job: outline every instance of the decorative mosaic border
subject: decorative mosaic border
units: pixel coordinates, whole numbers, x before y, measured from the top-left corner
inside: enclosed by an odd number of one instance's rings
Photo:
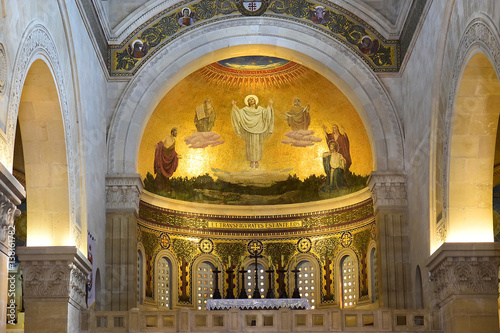
[[[147,60],[175,39],[194,29],[200,28],[205,25],[223,20],[248,17],[241,14],[234,1],[228,0],[218,1],[203,0],[199,1],[183,1],[159,13],[133,31],[119,46],[109,46],[107,64],[111,76],[133,76]],[[400,65],[400,42],[396,40],[386,40],[372,27],[352,13],[337,5],[324,1],[313,2],[305,0],[294,1],[272,0],[263,16],[289,20],[312,28],[322,32],[339,41],[351,49],[375,72],[398,72]],[[189,9],[188,25],[184,25],[178,20],[185,8]],[[314,10],[319,6],[323,7],[320,19],[313,15]],[[371,47],[364,47],[363,40],[372,42]],[[137,52],[132,48],[137,44]]]
[[[155,206],[142,201],[139,205],[139,219],[154,224],[158,226],[182,230],[187,233],[194,233],[207,232],[229,234],[246,234],[273,233],[273,234],[310,232],[327,228],[339,229],[354,224],[374,219],[373,200],[370,198],[359,203],[345,207],[329,210],[308,213],[277,215],[251,216],[219,215],[184,212]],[[269,223],[269,228],[264,230],[258,228]]]

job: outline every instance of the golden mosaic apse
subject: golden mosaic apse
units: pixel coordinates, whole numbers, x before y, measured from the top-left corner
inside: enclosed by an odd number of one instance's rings
[[[187,76],[166,94],[152,114],[144,130],[138,157],[138,172],[144,177],[146,190],[165,196],[183,200],[212,203],[257,204],[290,203],[310,201],[345,195],[365,186],[366,178],[373,169],[373,161],[369,139],[361,119],[351,103],[336,86],[319,74],[302,65],[279,58],[249,56],[223,60],[205,67]],[[247,95],[253,95],[259,106],[266,110],[258,116],[264,119],[248,120],[258,123],[264,120],[266,133],[261,134],[260,157],[249,157],[249,142],[236,134],[234,108],[244,109]],[[339,129],[339,133],[347,138],[350,157],[349,166],[343,165],[345,183],[341,188],[333,186],[325,168],[325,153],[330,152],[325,131],[331,135],[334,124]],[[172,128],[177,128],[175,140],[175,152],[177,156],[177,166],[159,186],[155,179],[155,151],[159,142],[163,141],[165,146],[172,144]],[[275,194],[284,200],[265,199],[267,193],[253,192],[233,202],[222,193],[241,193],[236,186],[265,189],[277,184],[291,188]],[[204,182],[197,177],[205,175],[218,186],[215,190],[202,185],[196,198],[184,197],[177,192],[194,191],[191,183]],[[179,179],[192,182],[188,185],[179,185]],[[208,98],[211,104],[208,111],[205,102]],[[299,125],[289,118],[299,118]],[[307,188],[309,193],[300,195]],[[248,121],[242,117],[237,121]]]

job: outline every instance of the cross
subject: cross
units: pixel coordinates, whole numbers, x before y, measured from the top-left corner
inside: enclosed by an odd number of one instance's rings
[[[349,233],[344,233],[341,237],[341,242],[342,246],[346,247],[350,246],[350,245],[352,241],[352,235]]]
[[[260,244],[256,243],[253,243],[251,246],[251,250],[254,250],[252,251],[257,252],[261,248]]]
[[[170,242],[170,241],[167,235],[163,234],[160,238],[160,243],[163,248],[165,248],[169,246]]]
[[[251,2],[248,4],[248,8],[250,11],[254,11],[258,9],[256,4],[254,3],[256,2]]]

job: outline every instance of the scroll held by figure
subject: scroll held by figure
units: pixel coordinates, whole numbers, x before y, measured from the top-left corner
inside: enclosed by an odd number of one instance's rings
[[[240,109],[234,99],[232,102],[232,108],[231,117],[233,128],[236,134],[245,141],[245,148],[246,158],[250,163],[250,167],[255,169],[259,167],[259,162],[263,156],[263,141],[273,133],[274,127],[274,119],[273,100],[270,100],[267,108],[258,105],[258,97],[254,95],[249,95],[244,98],[246,106]]]
[[[154,171],[156,175],[155,182],[155,187],[157,191],[163,191],[170,192],[169,179],[177,169],[178,165],[178,160],[182,157],[175,151],[175,146],[177,134],[177,130],[175,127],[171,129],[171,134],[166,136],[164,140],[157,143],[155,148]]]

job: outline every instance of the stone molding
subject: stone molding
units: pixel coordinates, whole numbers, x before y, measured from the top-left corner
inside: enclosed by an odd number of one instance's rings
[[[87,277],[91,269],[91,264],[76,247],[21,247],[17,249],[18,255],[22,264],[24,279],[24,298],[43,302],[46,298],[61,299],[69,299],[69,302],[78,307],[85,308],[86,304],[85,300],[87,283]]]
[[[372,192],[372,196],[375,212],[382,207],[402,207],[407,205],[407,183],[406,176],[401,173],[373,172],[368,182],[368,186]]]
[[[4,45],[0,42],[0,98],[1,100],[4,96],[7,85],[7,80],[8,78],[7,73],[8,69],[7,62],[7,58],[5,49]]]
[[[431,257],[427,265],[430,272],[430,280],[434,287],[434,294],[437,296],[441,306],[449,302],[453,297],[468,296],[473,296],[479,298],[491,297],[498,298],[498,266],[500,262],[500,243],[444,243]]]
[[[107,212],[133,212],[138,213],[140,197],[143,187],[143,183],[139,174],[108,174],[106,177],[106,206]]]

